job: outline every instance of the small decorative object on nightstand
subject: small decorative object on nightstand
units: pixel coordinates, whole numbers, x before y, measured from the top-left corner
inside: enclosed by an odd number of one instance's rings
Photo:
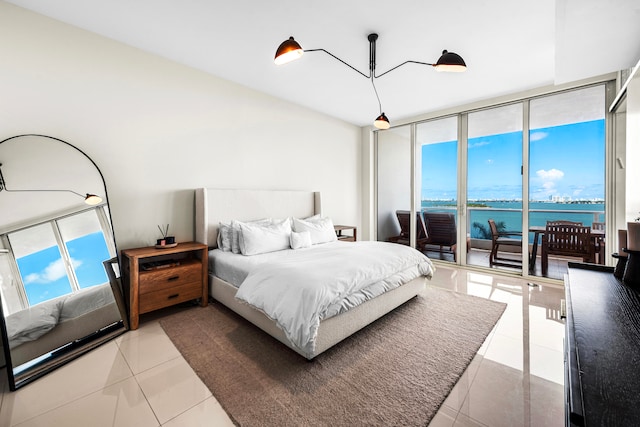
[[[355,226],[341,225],[334,225],[334,229],[335,229],[338,240],[345,241],[349,241],[353,242],[357,240],[357,229]],[[343,234],[343,231],[347,230],[352,230],[350,234]]]
[[[139,315],[183,302],[200,298],[200,305],[204,307],[208,305],[208,268],[207,257],[208,249],[206,245],[194,242],[179,243],[172,247],[158,249],[154,246],[126,250],[122,251],[123,272],[122,276],[124,292],[128,305],[130,329],[137,329],[139,324]]]
[[[169,236],[168,233],[169,227],[168,223],[164,229],[158,224],[158,229],[160,230],[163,237],[157,240],[155,247],[158,248],[168,248],[175,247],[177,244],[174,236]]]

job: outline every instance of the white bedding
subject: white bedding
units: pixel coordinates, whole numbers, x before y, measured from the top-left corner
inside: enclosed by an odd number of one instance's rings
[[[80,291],[46,301],[7,316],[6,321],[7,331],[10,347],[13,348],[23,343],[35,340],[48,332],[60,323],[77,317],[103,306],[114,302],[114,297],[109,283],[80,290]]]
[[[301,250],[311,250],[319,248],[325,245],[317,245],[310,248],[299,249],[297,250],[290,249],[250,256],[244,256],[240,254],[235,254],[230,251],[226,252],[219,249],[214,249],[209,252],[209,271],[216,276],[225,281],[237,287],[239,287],[251,271],[255,269],[261,265],[296,257]],[[346,242],[336,242],[333,244],[346,244]]]
[[[257,259],[246,258],[247,275],[236,294],[236,298],[262,311],[276,322],[294,346],[304,354],[311,355],[315,348],[317,330],[321,320],[330,317],[420,276],[431,278],[434,270],[431,262],[424,254],[407,246],[383,242],[342,242],[338,241],[303,249],[279,251]]]

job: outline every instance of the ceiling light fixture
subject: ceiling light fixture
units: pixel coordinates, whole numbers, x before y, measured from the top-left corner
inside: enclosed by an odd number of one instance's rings
[[[380,99],[375,86],[374,79],[378,78],[408,63],[431,66],[438,71],[451,72],[462,72],[466,70],[466,65],[463,59],[455,53],[443,50],[442,54],[435,64],[410,60],[404,62],[378,75],[376,73],[376,42],[378,38],[378,34],[372,33],[367,36],[370,45],[369,58],[369,74],[362,73],[361,71],[324,49],[309,49],[305,50],[291,37],[280,44],[276,52],[274,60],[276,65],[282,65],[300,58],[303,56],[304,52],[313,52],[320,51],[325,53],[342,63],[366,78],[370,79],[379,105],[379,116],[375,119],[374,126],[379,129],[387,129],[391,126],[388,118],[382,110]]]
[[[94,194],[86,193],[86,195],[83,195],[72,190],[60,190],[56,189],[36,190],[29,189],[21,190],[8,190],[6,181],[3,176],[1,168],[2,164],[0,162],[0,192],[4,191],[11,192],[67,192],[72,193],[78,196],[82,197],[87,205],[96,205],[102,202],[102,198]]]

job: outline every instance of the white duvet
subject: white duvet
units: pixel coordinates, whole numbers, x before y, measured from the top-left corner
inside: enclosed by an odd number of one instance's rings
[[[110,284],[106,283],[88,288],[43,302],[12,314],[5,318],[10,349],[26,342],[35,340],[48,332],[60,323],[80,316],[108,304],[113,303],[114,299]]]
[[[313,353],[319,324],[322,319],[338,312],[337,307],[344,305],[343,300],[352,306],[358,298],[348,298],[353,295],[367,295],[373,297],[380,293],[393,289],[419,276],[431,277],[434,271],[431,261],[424,254],[410,247],[391,243],[362,241],[358,242],[336,242],[293,251],[281,260],[265,263],[250,273],[239,287],[236,298],[261,310],[276,322],[294,346],[308,355]]]

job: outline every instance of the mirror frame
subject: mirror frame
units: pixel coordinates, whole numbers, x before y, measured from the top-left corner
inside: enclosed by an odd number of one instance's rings
[[[14,391],[35,380],[122,334],[129,329],[127,311],[120,283],[113,268],[116,264],[120,272],[119,253],[113,229],[113,221],[109,210],[108,220],[111,228],[111,236],[116,253],[115,257],[103,262],[115,301],[121,316],[121,320],[105,327],[95,333],[85,337],[79,337],[79,341],[72,342],[64,346],[65,351],[59,355],[54,355],[22,373],[16,375],[13,368],[4,312],[0,303],[0,332],[2,337],[5,360],[10,391]],[[109,198],[105,179],[99,167],[85,152],[68,142],[55,137],[39,134],[20,134],[1,140],[0,145],[8,141],[23,137],[36,137],[45,138],[62,143],[78,152],[88,160],[94,166],[102,180],[106,205],[109,206]]]

